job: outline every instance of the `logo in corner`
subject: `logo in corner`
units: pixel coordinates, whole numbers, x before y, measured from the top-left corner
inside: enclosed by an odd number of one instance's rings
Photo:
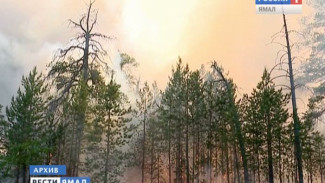
[[[256,9],[256,13],[259,14],[301,14],[302,12],[302,0],[255,0]]]

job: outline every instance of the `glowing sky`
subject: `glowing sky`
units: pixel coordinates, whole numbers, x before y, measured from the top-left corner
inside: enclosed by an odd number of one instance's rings
[[[282,28],[282,15],[256,15],[254,0],[97,0],[93,6],[99,10],[99,23],[96,28],[99,32],[116,37],[113,43],[121,52],[125,52],[134,57],[140,64],[141,79],[151,82],[157,79],[160,89],[165,86],[171,71],[172,65],[176,63],[178,56],[182,57],[183,61],[189,64],[192,69],[199,69],[201,64],[205,64],[213,60],[218,60],[234,79],[242,92],[249,92],[259,80],[265,66],[270,67],[274,66],[277,50],[280,48],[275,45],[267,45],[271,40],[271,36]],[[22,74],[26,74],[35,65],[43,69],[51,59],[55,50],[68,43],[74,32],[68,25],[68,18],[76,20],[86,9],[87,0],[32,0],[27,1],[15,0],[0,0],[0,87],[0,103],[7,104],[10,98],[17,90]],[[288,23],[291,28],[298,28],[297,20],[304,15],[288,15]]]

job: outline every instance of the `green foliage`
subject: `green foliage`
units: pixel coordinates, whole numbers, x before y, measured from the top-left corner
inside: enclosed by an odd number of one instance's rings
[[[87,123],[86,135],[86,142],[87,142],[85,151],[86,155],[84,171],[93,178],[92,180],[96,182],[119,182],[124,170],[125,165],[123,160],[125,157],[124,152],[120,149],[124,147],[128,140],[131,136],[131,132],[129,127],[129,123],[131,120],[131,108],[127,96],[120,90],[121,86],[115,82],[113,78],[106,85],[102,79],[96,86],[92,88],[92,93],[94,97],[92,99],[94,103],[91,108],[92,113],[91,118]]]
[[[3,106],[1,104],[0,106],[0,156],[3,156],[5,154],[5,150],[6,150],[4,146],[6,137],[6,133],[7,131],[8,125],[3,114],[2,115],[2,110]]]
[[[263,177],[258,173],[262,171],[264,177],[270,176],[275,179],[274,175],[280,173],[282,177],[284,172],[283,165],[285,155],[283,150],[292,144],[285,143],[289,137],[288,137],[286,124],[289,117],[288,111],[286,107],[289,102],[289,95],[283,94],[282,89],[275,90],[275,84],[273,83],[267,70],[264,70],[262,80],[257,85],[256,89],[254,89],[250,96],[244,95],[242,102],[243,119],[245,122],[244,129],[246,133],[247,145],[249,157],[249,164],[252,170],[256,173],[259,180]],[[272,166],[272,172],[270,169]]]
[[[301,130],[302,146],[302,153],[306,171],[309,179],[311,179],[324,173],[324,168],[325,152],[324,145],[325,139],[324,135],[319,132],[316,128],[318,124],[317,122],[321,116],[319,114],[319,104],[323,102],[323,98],[319,96],[309,98],[308,109],[304,114],[302,120]]]
[[[10,106],[6,108],[6,115],[9,120],[5,121],[2,116],[1,121],[1,138],[4,149],[4,153],[1,160],[2,165],[13,168],[13,167],[22,168],[26,171],[26,167],[31,164],[41,164],[48,163],[49,153],[54,151],[55,140],[52,135],[55,133],[55,127],[48,123],[48,114],[47,107],[48,99],[45,95],[48,88],[44,81],[43,75],[37,73],[36,67],[27,76],[22,78],[22,84],[17,92],[17,96],[13,97]]]

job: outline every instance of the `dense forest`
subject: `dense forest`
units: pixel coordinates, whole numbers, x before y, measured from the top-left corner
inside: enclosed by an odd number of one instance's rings
[[[240,93],[236,84],[218,61],[202,61],[203,65],[199,70],[193,70],[180,58],[174,63],[166,88],[159,90],[156,83],[151,84],[137,78],[133,72],[139,63],[131,56],[125,53],[120,53],[120,63],[118,71],[111,68],[107,51],[103,46],[106,40],[115,38],[96,32],[97,14],[93,2],[89,4],[85,13],[78,20],[68,20],[76,34],[66,46],[56,51],[48,65],[48,72],[43,74],[35,67],[28,75],[23,76],[17,93],[12,97],[10,105],[1,108],[0,123],[0,183],[10,182],[23,183],[29,182],[29,165],[67,165],[67,176],[89,176],[94,183],[132,182],[137,183],[197,183],[206,182],[249,183],[276,182],[283,183],[324,182],[325,164],[325,135],[318,128],[323,125],[325,83],[324,76],[325,64],[325,3],[321,0],[315,0],[310,5],[313,9],[313,16],[303,18],[301,22],[304,39],[298,43],[299,47],[310,49],[310,53],[297,71],[293,67],[295,54],[291,39],[292,33],[283,14],[283,29],[277,34],[283,48],[274,67],[261,70],[261,77],[255,88],[248,94]],[[296,92],[301,85],[313,91],[308,100],[307,111],[298,111]],[[125,91],[117,80],[121,73],[131,91]]]

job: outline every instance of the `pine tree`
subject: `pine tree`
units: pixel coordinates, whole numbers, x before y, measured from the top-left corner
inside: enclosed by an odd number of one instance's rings
[[[172,165],[172,151],[173,145],[172,140],[174,137],[175,130],[174,129],[173,111],[175,107],[174,104],[173,89],[172,84],[170,81],[165,91],[163,92],[162,97],[161,105],[159,109],[159,116],[162,120],[163,125],[162,123],[163,139],[168,142],[167,143],[167,153],[168,161],[167,165],[168,173],[168,183],[172,183],[172,170],[173,166]]]
[[[87,134],[86,132],[87,140],[87,153],[86,164],[87,172],[91,172],[92,176],[94,180],[106,183],[109,182],[119,182],[124,170],[124,161],[123,163],[124,153],[120,150],[126,143],[130,137],[130,129],[128,124],[131,120],[131,108],[127,97],[121,90],[121,86],[115,82],[113,76],[107,84],[101,79],[96,87],[94,87],[92,92],[94,96],[94,100],[95,104],[92,110],[93,114],[92,119],[87,125]]]
[[[57,113],[59,120],[60,125],[65,129],[61,133],[61,140],[60,144],[63,151],[59,156],[62,163],[67,165],[67,175],[78,175],[79,171],[82,166],[82,162],[80,158],[81,154],[81,151],[84,147],[84,128],[89,117],[89,112],[88,104],[90,100],[86,97],[89,92],[89,87],[87,87],[85,83],[82,79],[71,91],[72,98],[63,102],[62,105],[62,109],[60,109],[61,114]]]
[[[6,108],[6,115],[8,119],[5,130],[4,137],[4,146],[6,150],[6,154],[4,158],[5,163],[16,169],[16,181],[19,181],[20,172],[22,172],[23,183],[27,183],[29,181],[27,177],[28,165],[33,164],[41,164],[45,163],[47,151],[46,138],[44,139],[44,135],[43,131],[46,126],[46,108],[47,100],[44,95],[47,89],[47,86],[44,82],[44,77],[40,74],[38,74],[35,67],[29,74],[27,78],[23,76],[22,81],[22,87],[18,89],[17,96],[12,98],[10,106]]]
[[[322,153],[325,150],[321,150],[322,147],[324,147],[324,136],[320,134],[320,132],[316,129],[318,120],[323,112],[322,111],[322,106],[323,96],[317,96],[315,97],[310,97],[308,105],[308,110],[304,114],[302,120],[302,154],[304,162],[306,166],[307,177],[308,181],[313,182],[317,176],[318,171],[321,179],[323,178],[322,172],[324,161],[324,157]],[[314,166],[317,164],[318,166]]]
[[[5,119],[4,115],[2,114],[2,110],[3,106],[1,104],[0,106],[0,176],[2,180],[4,180],[9,177],[11,166],[7,163],[6,159],[6,155],[7,151],[6,145],[8,142],[7,133],[9,128],[9,124],[8,123]]]
[[[148,83],[147,82],[143,85],[145,86],[139,91],[139,100],[137,100],[137,106],[138,112],[140,116],[141,122],[143,125],[142,134],[143,132],[142,145],[142,183],[146,182],[145,181],[145,170],[146,164],[145,166],[146,160],[146,148],[147,150],[146,144],[147,146],[146,137],[146,125],[150,111],[151,106],[152,108],[153,96],[150,90]]]
[[[325,159],[325,139],[324,135],[319,133],[320,132],[316,132],[313,137],[314,153],[315,151],[314,160],[315,172],[312,173],[316,173],[317,170],[319,172],[319,176],[321,183],[325,182],[324,181],[324,177]]]
[[[179,182],[183,181],[186,177],[190,178],[189,155],[189,129],[190,125],[188,115],[188,106],[189,108],[187,81],[189,70],[188,65],[184,66],[180,57],[175,69],[172,70],[172,75],[169,80],[168,85],[165,90],[162,97],[162,112],[165,116],[165,123],[164,125],[166,138],[168,142],[168,156],[169,182],[172,182],[172,168],[174,168],[175,176],[175,180],[173,181]],[[174,166],[171,164],[174,158],[175,162]]]
[[[191,128],[190,130],[191,134],[192,146],[190,146],[192,149],[192,168],[191,166],[192,172],[192,181],[199,180],[201,168],[203,163],[200,160],[203,153],[200,153],[200,147],[204,147],[204,146],[208,148],[209,156],[207,160],[208,168],[210,174],[212,179],[212,137],[212,131],[209,131],[210,133],[209,140],[204,140],[202,134],[208,132],[208,128],[211,127],[206,125],[211,125],[213,118],[209,118],[209,124],[205,123],[206,119],[207,111],[206,113],[207,108],[206,106],[208,102],[205,97],[207,88],[204,87],[204,82],[201,76],[199,71],[193,71],[189,73],[188,84],[188,92],[189,90],[188,99],[188,122]],[[212,112],[212,110],[209,111]]]
[[[236,88],[232,80],[230,79],[225,78],[222,68],[218,66],[216,62],[215,61],[212,65],[213,70],[218,74],[225,87],[227,102],[228,106],[227,107],[228,114],[227,114],[231,122],[231,126],[233,133],[236,138],[237,142],[238,142],[242,160],[244,172],[244,179],[245,183],[249,183],[249,174],[248,170],[247,159],[245,143],[245,139],[242,132],[242,127],[240,119],[238,106],[236,102]]]
[[[243,97],[241,101],[241,112],[243,117],[244,125],[244,130],[246,135],[248,162],[249,167],[252,172],[251,176],[252,181],[261,182],[261,161],[264,157],[265,153],[264,154],[263,144],[265,143],[265,139],[263,137],[263,133],[265,125],[261,121],[258,117],[259,109],[260,98],[256,97],[257,93],[257,89],[253,89],[253,91],[249,97],[246,93]]]
[[[3,155],[5,153],[5,149],[4,145],[5,141],[5,133],[7,130],[7,126],[4,115],[2,114],[2,110],[3,106],[1,104],[0,107],[0,155]]]
[[[254,139],[251,143],[250,143],[256,153],[257,154],[253,153],[253,156],[258,157],[257,161],[258,173],[260,168],[259,164],[263,163],[262,167],[268,167],[264,172],[268,172],[268,182],[274,182],[275,178],[275,173],[274,169],[275,165],[274,161],[276,153],[275,153],[277,145],[278,145],[276,139],[283,138],[275,136],[275,134],[282,135],[284,134],[275,133],[278,131],[283,131],[283,127],[287,120],[289,116],[286,107],[289,101],[288,95],[284,95],[282,92],[282,89],[276,90],[275,88],[275,84],[273,83],[267,70],[264,70],[262,81],[258,83],[257,87],[252,93],[248,100],[249,104],[248,110],[246,113],[246,124],[248,135]],[[264,163],[263,159],[268,160]],[[259,182],[261,177],[258,177]],[[282,151],[277,151],[280,153]]]

